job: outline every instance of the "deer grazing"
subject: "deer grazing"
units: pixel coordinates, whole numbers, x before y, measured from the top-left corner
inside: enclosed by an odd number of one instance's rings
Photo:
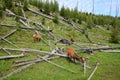
[[[82,63],[84,63],[84,61],[82,57],[78,56],[75,52],[73,48],[68,48],[67,51],[68,56],[70,59],[71,61],[73,59],[75,63],[75,60],[77,60],[81,62]]]
[[[33,37],[34,41],[40,41],[41,39],[41,38],[40,34],[36,33],[32,35],[34,36]]]

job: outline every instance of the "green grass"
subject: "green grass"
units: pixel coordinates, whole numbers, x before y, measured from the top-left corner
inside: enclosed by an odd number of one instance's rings
[[[53,60],[51,61],[73,71],[78,72],[77,74],[74,74],[65,70],[64,70],[46,62],[43,62],[37,63],[24,70],[5,79],[6,80],[87,80],[87,79],[94,68],[97,61],[101,62],[100,63],[97,70],[92,78],[92,80],[119,80],[120,78],[120,54],[118,53],[106,53],[97,51],[96,50],[94,55],[90,55],[85,53],[78,52],[79,55],[83,57],[88,57],[91,59],[86,63],[92,67],[92,69],[91,70],[87,69],[86,77],[85,78],[83,72],[84,72],[83,68],[81,65],[70,62],[65,58],[63,58],[61,57]],[[53,23],[51,20],[47,19],[45,19],[45,25],[47,30],[48,26],[49,26],[51,30],[52,28],[54,33],[57,38],[64,38],[69,39],[69,36],[72,35],[75,37],[75,43],[79,44],[79,45],[84,47],[88,46],[95,47],[101,47],[101,45],[96,45],[90,44],[83,34],[73,29],[69,28],[71,26],[67,26],[61,23],[57,24]],[[38,42],[34,42],[32,36],[34,33],[33,31],[29,30],[18,29],[14,34],[7,38],[7,39],[13,43],[19,47],[17,48],[26,48],[35,49],[39,50],[50,51],[50,47],[46,45],[43,41]],[[13,62],[17,60],[27,60],[36,58],[37,55],[39,55],[43,56],[45,54],[39,53],[27,53],[30,54],[26,57],[13,59],[7,60],[0,60],[0,77],[4,76],[13,71],[17,69],[17,66],[16,68],[12,68]],[[102,43],[103,45],[114,46],[119,46],[119,44],[115,44],[109,43],[109,41],[105,39],[109,39],[110,35],[110,34],[100,30],[99,28],[95,27],[96,28],[88,29],[88,32],[90,36],[92,41]],[[28,18],[38,22],[41,22],[43,17],[34,15],[34,14],[27,11],[26,13],[25,11],[27,18]],[[55,48],[54,41],[53,39],[44,32],[40,32],[43,39],[48,42],[49,39],[51,42],[52,48]],[[6,27],[4,27],[0,26],[0,36],[4,36],[13,30],[13,29]],[[13,25],[15,25],[18,23],[13,19],[15,18],[9,17],[8,16],[0,23],[5,23]],[[2,40],[0,40],[0,46],[10,48],[16,48]],[[0,56],[5,56],[8,54],[2,50],[0,50]],[[19,54],[22,52],[10,51],[13,55],[18,54]],[[71,46],[72,47],[76,50],[79,48],[75,46]],[[36,27],[31,22],[30,26],[32,27]],[[69,46],[65,46],[65,48],[69,47]],[[60,44],[59,47],[62,47]],[[35,7],[30,6],[33,8]]]

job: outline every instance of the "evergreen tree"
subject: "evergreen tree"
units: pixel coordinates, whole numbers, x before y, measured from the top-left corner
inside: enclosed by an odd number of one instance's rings
[[[3,19],[4,17],[4,13],[5,9],[3,4],[2,6],[3,2],[1,1],[0,1],[0,19]]]
[[[53,20],[54,23],[58,24],[59,23],[58,18],[58,16],[56,14]]]
[[[111,35],[110,42],[115,43],[119,43],[120,39],[120,21],[117,19],[116,18],[113,22],[113,28],[111,30]]]
[[[90,16],[87,16],[87,22],[86,20],[87,24],[87,27],[91,29],[94,25],[91,14]]]
[[[23,10],[26,10],[24,11],[28,10],[28,4],[27,0],[24,0]]]
[[[47,14],[50,14],[50,5],[48,0],[46,0],[45,5],[44,3],[44,8],[45,12],[43,13]]]
[[[60,13],[61,16],[65,17],[65,9],[63,5],[62,7]]]
[[[54,3],[54,7],[53,11],[56,12],[60,11],[59,10],[59,5],[57,1],[55,0]]]

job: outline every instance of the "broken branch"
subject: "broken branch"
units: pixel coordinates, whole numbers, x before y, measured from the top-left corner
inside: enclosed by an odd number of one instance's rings
[[[18,55],[14,55],[6,56],[0,56],[0,60],[6,59],[10,59],[15,58],[25,57],[26,55],[22,53],[23,54]]]
[[[47,59],[44,58],[39,56],[39,57],[45,61],[58,67],[68,71],[73,73],[77,73],[71,70],[67,69],[64,67],[52,62],[47,60]]]
[[[97,68],[99,64],[98,62],[97,62],[95,67],[93,71],[89,77],[88,80],[90,80],[93,75],[97,69]]]

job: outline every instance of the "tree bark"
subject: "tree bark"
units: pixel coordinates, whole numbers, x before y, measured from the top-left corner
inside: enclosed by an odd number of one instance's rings
[[[8,34],[3,37],[4,39],[10,36],[16,32],[18,30],[16,29],[12,31]]]
[[[92,77],[97,69],[97,68],[99,64],[97,61],[96,66],[91,74],[88,79],[89,80],[91,80]]]
[[[26,55],[22,53],[23,54],[18,55],[14,55],[6,56],[0,56],[0,60],[6,59],[19,58],[27,56]]]
[[[33,30],[38,30],[38,31],[43,29],[40,28],[36,28],[24,27],[12,25],[6,24],[0,24],[0,26],[4,26],[14,28],[26,29]]]
[[[25,69],[34,64],[36,63],[31,63],[26,65],[25,65],[21,67],[16,70],[13,71],[5,76],[1,77],[0,80],[3,80],[19,72]],[[54,59],[56,57],[52,57],[48,60]],[[39,62],[41,61],[43,60],[39,60]]]
[[[14,46],[14,47],[18,47],[15,45],[11,42],[4,38],[0,36],[0,40],[1,39]]]
[[[9,55],[11,55],[11,53],[3,48],[1,46],[0,49],[1,49],[7,53]]]
[[[47,59],[44,58],[39,56],[40,58],[49,63],[58,67],[68,71],[73,73],[77,73],[73,71],[64,67],[52,62],[47,60]]]

